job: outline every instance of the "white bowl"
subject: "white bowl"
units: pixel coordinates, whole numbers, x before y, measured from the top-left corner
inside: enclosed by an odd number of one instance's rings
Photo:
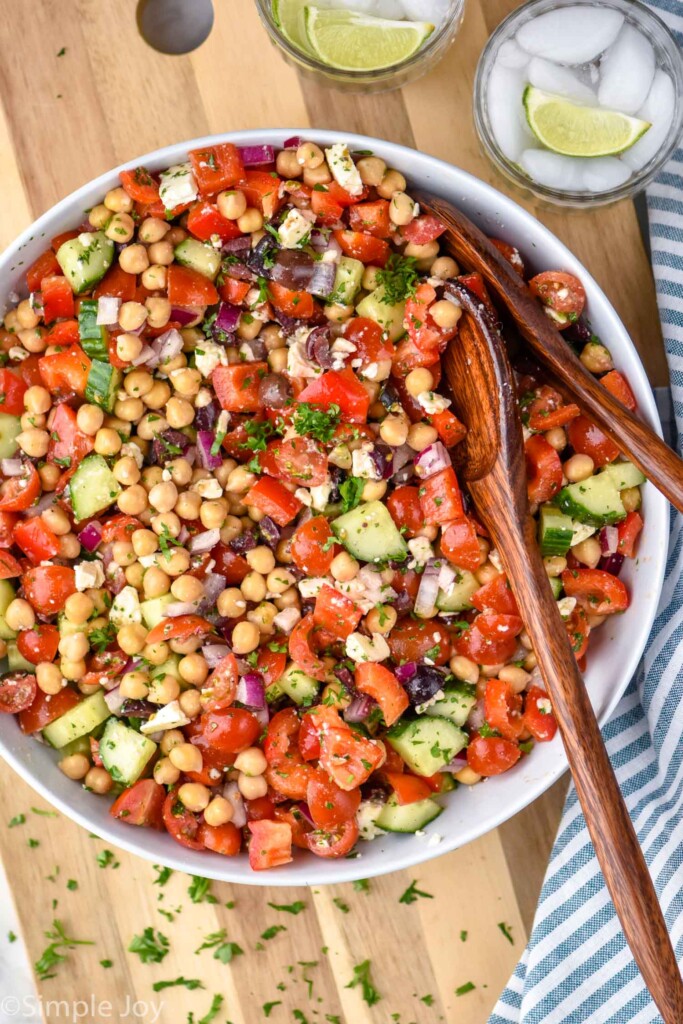
[[[360,855],[354,859],[326,860],[298,852],[293,863],[270,872],[252,872],[244,855],[234,858],[186,850],[167,835],[115,821],[108,813],[110,801],[86,792],[58,772],[55,752],[21,733],[13,716],[0,715],[0,754],[38,792],[70,818],[109,842],[148,859],[191,873],[239,883],[267,885],[300,885],[344,882],[406,868],[466,844],[493,829],[531,803],[565,772],[567,764],[560,738],[537,747],[511,772],[471,788],[463,787],[443,799],[445,811],[427,831],[427,836],[387,836],[359,845]],[[405,174],[409,182],[430,189],[455,203],[486,232],[517,245],[535,271],[560,268],[581,278],[588,297],[588,314],[595,332],[607,342],[617,367],[627,375],[644,419],[659,432],[660,426],[649,382],[635,349],[613,307],[587,270],[556,237],[513,201],[462,170],[408,148],[362,136],[320,130],[280,129],[247,131],[203,138],[162,148],[124,166],[144,165],[154,172],[186,159],[187,150],[229,140],[241,145],[264,143],[280,145],[290,136],[301,135],[328,145],[346,140],[352,149],[373,151]],[[645,523],[637,559],[625,562],[623,576],[633,597],[629,611],[608,621],[591,640],[586,682],[601,723],[607,720],[636,670],[654,618],[663,579],[669,523],[668,502],[651,486],[646,486],[643,500]],[[85,210],[99,202],[106,191],[118,183],[118,168],[81,187],[41,217],[0,258],[0,309],[13,289],[24,290],[23,272],[56,234],[80,224]]]

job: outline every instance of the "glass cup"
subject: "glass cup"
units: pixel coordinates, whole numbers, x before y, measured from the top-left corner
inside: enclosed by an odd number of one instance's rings
[[[662,20],[638,0],[531,0],[505,18],[489,39],[478,62],[474,88],[474,120],[480,143],[491,161],[504,176],[525,192],[556,204],[575,207],[589,207],[607,204],[638,193],[655,177],[671,155],[679,141],[683,124],[683,61],[676,40]],[[528,176],[520,165],[513,162],[502,152],[492,129],[487,99],[489,78],[502,44],[511,39],[524,24],[541,14],[571,6],[609,7],[622,13],[626,20],[646,36],[654,47],[656,67],[671,76],[675,93],[675,105],[670,127],[658,151],[622,185],[600,192],[593,192],[556,188],[538,183]]]
[[[448,11],[441,23],[412,57],[392,67],[371,71],[352,71],[335,69],[296,48],[284,37],[274,19],[272,9],[272,0],[256,0],[257,10],[274,46],[278,49],[285,60],[303,75],[330,87],[343,91],[368,93],[398,89],[427,73],[444,55],[454,40],[462,22],[465,0],[450,0]]]

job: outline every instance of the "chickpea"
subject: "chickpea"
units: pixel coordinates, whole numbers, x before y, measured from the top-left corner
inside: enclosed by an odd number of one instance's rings
[[[314,169],[322,165],[325,161],[325,155],[321,148],[314,143],[304,142],[298,148],[296,152],[296,159],[299,166],[305,168]]]
[[[123,271],[136,275],[140,274],[148,268],[149,264],[149,260],[147,250],[144,245],[137,243],[128,246],[122,250],[119,256],[119,265]]]
[[[73,681],[77,681],[85,675],[87,670],[86,665],[84,660],[74,661],[70,661],[62,657],[60,664],[62,675],[67,679]]]
[[[177,458],[165,466],[171,474],[171,478],[176,485],[184,486],[190,483],[192,476],[192,468],[189,462],[183,458]]]
[[[393,447],[398,447],[404,444],[407,440],[410,424],[408,418],[402,413],[391,413],[384,418],[381,424],[379,433],[382,440]]]
[[[165,290],[167,286],[167,272],[166,267],[158,264],[151,264],[148,268],[144,270],[141,276],[141,282],[144,287],[151,291]],[[152,322],[152,308],[147,300],[145,304],[149,312],[149,322],[151,326],[163,326],[169,318],[168,317],[158,324]]]
[[[392,224],[399,226],[404,226],[410,223],[416,217],[416,205],[413,199],[406,193],[402,191],[397,191],[392,195],[389,210],[389,214]]]
[[[191,812],[198,813],[204,810],[209,804],[211,797],[209,789],[201,783],[184,783],[178,790],[178,798],[183,805]]]
[[[172,481],[163,481],[152,486],[149,492],[149,504],[160,512],[169,512],[173,509],[178,497],[178,491],[175,485]]]
[[[161,241],[167,234],[170,229],[170,225],[165,221],[160,218],[150,217],[142,221],[138,230],[138,237],[140,241],[149,244]]]
[[[620,492],[620,496],[625,509],[628,512],[635,511],[640,508],[642,500],[642,495],[639,487],[633,487],[631,488],[626,488]]]
[[[293,574],[284,568],[276,567],[268,575],[266,580],[267,592],[270,595],[279,595],[296,583],[295,578]]]
[[[123,567],[130,565],[137,559],[131,543],[127,541],[115,541],[112,546],[112,556],[115,563]]]
[[[432,444],[438,439],[438,433],[435,428],[428,424],[423,422],[412,424],[408,432],[407,441],[408,445],[416,451],[420,451]]]
[[[260,775],[252,777],[243,773],[238,776],[237,780],[239,791],[246,800],[252,800],[257,799],[266,795],[268,789],[268,785],[264,776]]]
[[[477,683],[479,676],[479,670],[477,664],[468,658],[460,655],[455,655],[450,659],[449,666],[452,673],[459,679],[474,685]]]
[[[246,600],[240,589],[236,587],[230,587],[220,593],[217,600],[217,609],[220,615],[227,618],[236,618],[243,614],[246,608]]]
[[[575,454],[563,464],[563,470],[566,477],[571,483],[583,481],[592,475],[595,467],[593,460],[590,456],[581,454]]]
[[[46,414],[50,409],[52,402],[50,394],[46,389],[38,385],[34,385],[27,390],[24,395],[24,404],[27,412],[36,415]]]
[[[571,549],[572,554],[583,564],[591,568],[596,568],[599,563],[602,556],[601,546],[596,537],[592,536],[573,546]]]
[[[94,446],[97,453],[101,455],[108,456],[117,454],[120,450],[122,445],[122,441],[117,431],[102,426],[96,433]]]
[[[140,471],[136,462],[131,456],[125,456],[117,461],[113,467],[113,473],[117,481],[124,486],[128,486],[138,483],[140,479]]]
[[[169,654],[169,649],[167,644],[163,642],[159,642],[154,644],[146,644],[141,654],[146,661],[155,666],[161,665],[168,660]]]
[[[193,397],[197,395],[200,389],[201,383],[201,375],[198,370],[189,368],[184,368],[173,371],[171,375],[171,381],[175,390],[181,395],[187,397]]]
[[[203,764],[202,754],[198,748],[190,743],[185,742],[183,738],[181,741],[172,747],[167,753],[172,764],[182,772],[186,772],[193,771],[198,772],[202,770]]]
[[[23,451],[31,458],[42,458],[47,453],[49,442],[49,435],[46,431],[32,427],[27,430],[24,430],[16,436],[16,440]]]
[[[567,445],[567,438],[566,433],[563,427],[557,427],[549,430],[544,434],[546,440],[555,451],[562,452]]]
[[[608,349],[600,343],[592,342],[588,342],[584,347],[579,357],[586,369],[595,374],[605,373],[614,368],[611,355]]]
[[[232,804],[225,797],[215,795],[204,811],[204,820],[209,826],[216,827],[230,822],[233,816],[234,812]]]
[[[140,338],[133,334],[126,333],[119,335],[116,339],[116,351],[119,358],[128,362],[135,360],[142,351],[143,344]]]
[[[411,370],[405,378],[405,385],[408,392],[412,397],[416,397],[424,391],[431,391],[434,386],[434,378],[431,372],[427,368],[422,367]]]
[[[170,586],[170,578],[166,573],[156,566],[152,566],[146,572],[143,579],[143,590],[146,598],[151,598],[158,597],[169,592]]]
[[[174,251],[173,246],[169,241],[165,239],[149,245],[148,252],[148,256],[151,264],[155,266],[166,267],[173,263],[174,259]]]
[[[200,518],[203,525],[208,529],[221,528],[224,522],[228,512],[228,504],[226,500],[222,498],[220,499],[214,499],[203,502],[200,509]]]
[[[291,587],[275,598],[274,602],[279,611],[289,607],[297,608],[298,609],[300,605],[300,600],[298,591],[295,587]]]
[[[170,302],[166,297],[154,296],[150,296],[145,301],[145,306],[147,310],[147,319],[148,325],[152,328],[162,328],[169,322],[171,314],[171,306]]]
[[[127,243],[133,238],[135,230],[135,224],[132,218],[128,213],[122,212],[113,215],[105,229],[105,235],[114,242],[121,243]]]
[[[237,224],[241,232],[247,234],[261,230],[264,222],[262,213],[257,208],[247,208],[243,214],[237,218]]]
[[[474,574],[479,582],[482,586],[486,583],[494,579],[500,575],[499,571],[491,562],[487,562],[476,570]]]
[[[374,187],[378,187],[382,182],[387,170],[387,166],[384,160],[378,157],[372,156],[368,157],[364,157],[357,162],[357,168],[364,184]]]
[[[160,484],[164,481],[163,468],[157,464],[153,466],[145,467],[141,475],[141,480],[142,484],[149,493],[154,486]]]
[[[169,755],[172,749],[181,745],[192,746],[186,743],[183,732],[179,729],[165,730],[160,742],[161,752],[165,755]],[[191,767],[186,770],[193,770]]]
[[[147,632],[146,628],[140,623],[128,623],[120,627],[117,633],[117,642],[125,654],[134,655],[139,653],[144,649]]]
[[[377,187],[377,191],[380,197],[390,200],[396,192],[403,192],[407,184],[405,177],[399,172],[390,168],[384,175],[380,183]]]
[[[247,600],[257,603],[265,599],[266,594],[266,582],[264,576],[257,572],[251,571],[244,577],[240,588],[243,595]]]
[[[447,329],[452,329],[458,322],[462,314],[462,308],[447,300],[441,300],[432,304],[429,311],[436,324],[440,327]]]
[[[178,699],[180,707],[183,712],[188,718],[193,719],[197,717],[202,712],[201,697],[199,690],[192,688],[181,692]]]
[[[152,441],[157,435],[165,430],[168,425],[165,418],[155,413],[146,414],[138,423],[137,428],[138,438],[144,441]]]
[[[226,190],[218,194],[216,202],[221,215],[227,219],[235,221],[244,215],[247,209],[247,201],[243,192],[235,190]]]
[[[91,767],[89,759],[83,754],[73,754],[63,758],[58,764],[59,769],[69,778],[76,781],[84,779]]]
[[[165,705],[178,698],[180,691],[180,683],[174,676],[167,674],[161,678],[157,678],[152,680],[149,685],[149,690],[147,698],[150,702],[160,705]]]
[[[96,229],[99,230],[106,227],[111,217],[112,213],[104,204],[98,204],[89,211],[88,220],[91,226]]]
[[[286,179],[295,179],[301,176],[302,172],[302,167],[298,161],[296,152],[292,150],[283,150],[277,155],[276,162],[276,169],[279,175]]]
[[[189,551],[180,547],[175,547],[169,554],[163,556],[163,562],[159,561],[160,556],[157,556],[157,562],[163,565],[163,570],[169,577],[177,577],[187,572],[190,567],[190,563],[191,557]]]
[[[133,369],[124,377],[124,388],[126,393],[134,397],[142,397],[150,391],[154,383],[152,376],[146,370],[140,369]]]
[[[104,206],[110,211],[114,213],[130,213],[133,209],[133,200],[122,187],[116,187],[107,192],[104,198]]]
[[[473,769],[466,765],[465,767],[456,772],[453,777],[461,784],[470,786],[478,783],[482,780],[482,776],[476,773]]]
[[[85,777],[85,787],[90,790],[100,795],[108,793],[113,788],[113,779],[103,767],[94,766],[90,768]]]
[[[86,622],[94,612],[94,604],[91,598],[87,594],[80,592],[76,592],[68,597],[65,603],[64,609],[65,615],[68,621],[74,624],[80,625]]]
[[[456,276],[461,272],[455,260],[447,256],[441,256],[435,260],[430,269],[431,276],[439,278],[443,280],[447,280]]]
[[[396,624],[398,616],[396,611],[391,605],[382,605],[373,609],[365,616],[365,623],[368,629],[372,633],[379,633],[385,635],[391,632]]]
[[[340,582],[347,582],[355,578],[360,570],[360,566],[357,560],[347,552],[341,551],[333,560],[330,566],[330,572],[334,579]]]
[[[264,545],[259,545],[246,553],[245,557],[247,562],[254,571],[265,576],[275,568],[275,558],[272,550]]]
[[[78,632],[71,635],[61,637],[58,647],[59,653],[68,660],[73,661],[78,661],[84,658],[89,649],[89,644],[88,639],[83,632]]]
[[[193,405],[185,399],[174,396],[168,399],[166,406],[166,417],[170,426],[175,429],[180,429],[188,426],[193,422],[195,415],[195,411]]]
[[[323,311],[327,319],[332,322],[342,323],[349,319],[356,312],[352,305],[346,305],[339,303],[334,303],[325,306]]]
[[[243,494],[252,487],[256,480],[256,476],[250,472],[243,466],[238,466],[229,474],[226,490],[231,493],[238,494]]]
[[[367,266],[363,273],[361,285],[364,290],[370,292],[375,290],[379,284],[378,275],[380,267],[372,266]]]
[[[506,665],[498,671],[498,678],[507,683],[511,686],[515,693],[521,693],[525,690],[530,679],[530,675],[521,668],[511,665]]]
[[[58,536],[62,536],[70,532],[71,528],[70,522],[65,512],[60,508],[56,506],[55,507],[46,509],[41,515],[41,519],[49,529]]]
[[[303,180],[306,185],[312,188],[316,185],[324,185],[329,184],[332,180],[332,174],[326,162],[315,168],[304,168],[303,175]]]
[[[168,757],[163,757],[158,760],[154,766],[153,773],[154,779],[158,784],[170,786],[175,784],[178,780],[180,776],[180,771],[173,765]]]
[[[132,671],[125,674],[122,678],[120,685],[120,695],[130,699],[146,699],[148,692],[149,677],[146,673],[139,671]]]
[[[181,493],[178,498],[175,507],[175,512],[181,519],[194,520],[199,517],[202,504],[200,495],[195,492],[186,491]]]
[[[560,576],[567,568],[567,559],[561,556],[548,556],[543,559],[545,570],[549,578]]]
[[[262,750],[258,747],[249,747],[237,754],[233,767],[238,771],[248,776],[255,776],[262,775],[265,771],[267,767],[267,762]]]
[[[64,681],[58,666],[50,662],[42,662],[37,664],[35,671],[37,685],[40,690],[49,695],[54,695],[60,692],[64,685]]]
[[[386,481],[379,481],[367,480],[364,485],[361,495],[363,501],[371,501],[380,500],[385,494],[387,489],[387,485]]]
[[[17,337],[23,348],[32,353],[40,353],[45,352],[48,346],[43,328],[34,328],[32,329],[25,329],[18,331]]]
[[[154,553],[158,548],[158,540],[156,534],[150,530],[142,529],[137,529],[131,535],[131,543],[134,551],[137,557],[143,557]]]
[[[232,646],[234,654],[248,654],[255,650],[259,646],[260,638],[260,633],[257,627],[252,623],[248,621],[243,621],[236,624],[233,631],[232,638]]]
[[[275,373],[281,373],[286,370],[288,359],[288,349],[285,347],[272,349],[268,354],[268,361],[270,369]]]
[[[221,528],[221,541],[226,544],[242,533],[243,525],[240,519],[234,515],[227,515]]]
[[[178,666],[178,670],[183,681],[196,686],[200,686],[204,683],[208,676],[209,669],[205,658],[198,651],[187,655],[181,659]]]
[[[16,598],[8,605],[5,615],[5,620],[7,625],[12,631],[17,632],[28,629],[32,629],[35,624],[35,614],[31,605],[25,600],[20,598]]]
[[[43,490],[47,492],[54,491],[61,476],[61,471],[59,467],[52,463],[46,463],[38,468],[38,472],[40,477]]]
[[[275,632],[275,628],[273,623],[278,611],[277,607],[269,602],[265,601],[258,604],[256,608],[247,613],[247,620],[252,623],[258,628],[260,633],[267,636]]]
[[[140,328],[145,322],[147,318],[147,308],[142,304],[135,301],[127,301],[122,304],[119,311],[119,324],[122,329],[127,332],[133,332]]]

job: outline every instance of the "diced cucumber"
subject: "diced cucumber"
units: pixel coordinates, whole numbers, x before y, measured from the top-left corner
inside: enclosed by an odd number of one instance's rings
[[[565,487],[559,493],[556,500],[561,511],[579,522],[596,527],[617,522],[625,517],[626,513],[618,490],[609,474],[602,473]]]
[[[8,626],[6,619],[6,612],[9,605],[16,598],[16,591],[10,580],[0,580],[0,639],[7,640],[12,640],[16,637],[17,633]]]
[[[269,704],[276,702],[282,696],[284,692],[278,681],[276,681],[269,684],[266,688],[266,699]]]
[[[400,805],[393,794],[388,800],[375,820],[375,824],[386,831],[398,833],[415,833],[437,818],[443,809],[435,800],[428,798],[407,805]]]
[[[166,608],[176,600],[172,594],[168,593],[156,598],[151,598],[141,602],[140,607],[144,624],[150,630],[167,617]]]
[[[357,314],[362,317],[366,317],[378,323],[387,334],[391,340],[398,340],[405,332],[404,324],[405,308],[405,301],[392,305],[384,302],[384,288],[380,286],[364,298],[358,304],[356,308]]]
[[[102,455],[90,454],[82,461],[70,481],[70,496],[76,522],[92,517],[115,502],[121,490],[120,486]]]
[[[572,543],[574,528],[571,518],[552,506],[545,505],[540,508],[539,531],[539,542],[542,555],[546,556],[559,555],[565,555]]]
[[[0,413],[0,458],[12,458],[18,450],[18,443],[16,439],[22,428],[19,417],[5,413]]]
[[[467,746],[468,738],[464,731],[445,718],[424,716],[416,720],[401,721],[388,730],[386,737],[391,746],[398,752],[412,771],[419,775],[431,776],[448,764],[454,756]]]
[[[23,671],[35,673],[35,665],[24,658],[18,649],[17,642],[10,640],[7,644],[7,658],[10,671]]]
[[[79,335],[81,347],[91,359],[100,359],[106,361],[108,357],[108,336],[106,327],[97,324],[97,317],[98,301],[94,299],[82,299],[78,315]]]
[[[176,261],[186,267],[194,270],[213,281],[220,270],[221,261],[221,253],[212,246],[193,238],[186,238],[174,250]]]
[[[458,575],[448,591],[439,590],[436,601],[436,607],[440,610],[446,612],[457,612],[472,608],[471,597],[481,586],[472,572],[465,570],[458,570]]]
[[[365,267],[361,261],[347,256],[341,256],[337,267],[335,280],[332,292],[332,301],[345,305],[351,305],[360,287]]]
[[[308,705],[312,704],[318,693],[320,686],[319,682],[307,674],[295,663],[290,662],[283,673],[276,682],[281,691],[288,695],[291,700],[300,705]]]
[[[562,578],[558,576],[556,577],[550,577],[549,582],[551,589],[556,600],[560,597],[563,589]]]
[[[603,468],[602,475],[606,475],[610,477],[618,491],[635,487],[640,486],[646,482],[646,477],[634,464],[628,461],[622,461],[609,464]]]
[[[361,505],[336,519],[331,524],[334,533],[347,550],[355,557],[366,562],[379,562],[395,559],[405,559],[407,552],[407,546],[385,505],[380,501],[372,501]]]
[[[78,633],[87,633],[87,623],[72,623],[62,611],[58,616],[57,623],[58,629],[60,634],[60,638],[74,635]]]
[[[62,244],[56,254],[56,258],[75,295],[87,291],[101,280],[113,262],[115,248],[114,243],[102,231],[82,233],[75,238],[68,240]]]
[[[150,675],[152,679],[156,679],[161,678],[166,675],[170,675],[177,679],[181,683],[183,682],[179,670],[180,655],[174,653],[170,653],[169,658],[160,665],[154,667],[150,671]]]
[[[431,717],[438,717],[447,719],[458,727],[463,727],[476,700],[475,687],[466,683],[460,683],[452,686],[444,687],[444,697],[432,704],[425,710],[424,715]]]
[[[100,741],[99,752],[104,766],[115,781],[129,787],[141,776],[145,768],[157,749],[157,744],[115,717],[111,717],[107,721],[103,735]]]
[[[60,757],[62,758],[76,754],[84,754],[90,758],[91,748],[90,741],[88,736],[81,736],[60,748]]]
[[[122,375],[121,370],[114,367],[109,363],[97,359],[93,359],[86,384],[85,396],[87,401],[99,406],[109,413],[113,412],[118,392],[122,382]]]
[[[43,729],[43,736],[52,746],[59,749],[76,739],[89,734],[110,717],[111,713],[105,701],[103,691],[98,691],[83,700]]]

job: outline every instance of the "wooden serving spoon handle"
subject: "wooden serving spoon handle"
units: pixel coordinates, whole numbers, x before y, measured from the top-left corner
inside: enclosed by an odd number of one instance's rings
[[[430,194],[418,191],[413,195],[424,209],[434,212],[450,228],[442,238],[453,254],[467,269],[479,271],[494,295],[505,307],[515,322],[518,331],[538,358],[573,396],[586,414],[594,420],[625,456],[630,459],[679,511],[683,512],[683,460],[649,427],[632,413],[592,376],[550,322],[522,279],[481,230],[451,204]]]

